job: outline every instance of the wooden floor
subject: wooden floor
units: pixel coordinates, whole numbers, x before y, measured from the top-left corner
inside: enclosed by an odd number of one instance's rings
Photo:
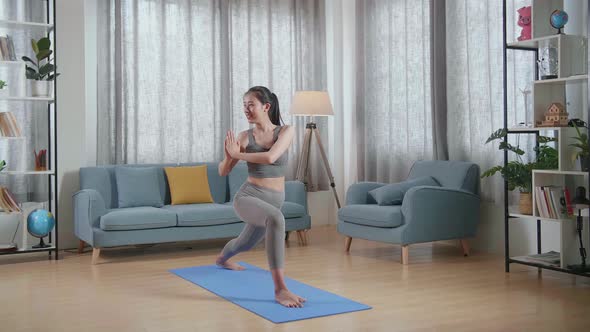
[[[472,252],[471,257],[462,257],[460,248],[444,243],[410,246],[410,266],[400,265],[400,247],[353,239],[349,256],[344,253],[344,238],[338,234],[332,225],[310,230],[310,244],[305,247],[297,245],[297,236],[292,236],[286,255],[287,275],[300,281],[372,306],[370,310],[276,325],[168,272],[172,268],[211,264],[225,241],[221,240],[147,247],[133,247],[103,250],[100,264],[92,266],[90,252],[80,255],[66,252],[59,261],[48,261],[44,255],[0,257],[0,331],[26,331],[287,331],[590,331],[590,278],[577,277],[550,271],[538,274],[536,269],[514,265],[511,274],[503,273],[503,260],[501,256]],[[267,268],[265,253],[261,247],[240,255],[238,259],[262,267]]]

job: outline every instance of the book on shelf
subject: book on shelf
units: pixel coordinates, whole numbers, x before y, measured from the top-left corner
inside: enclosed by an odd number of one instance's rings
[[[8,189],[8,188],[4,187],[0,187],[0,207],[3,211],[8,213],[15,212],[21,212],[21,208],[19,206],[17,201]]]
[[[9,137],[18,137],[22,136],[22,133],[15,116],[12,112],[0,112],[0,136]]]
[[[0,60],[7,61],[15,61],[17,60],[14,48],[14,43],[11,37],[7,35],[5,36],[0,36]]]
[[[559,186],[539,186],[534,188],[535,192],[535,199],[538,215],[543,218],[556,219],[566,219],[573,215],[573,211],[568,188]]]

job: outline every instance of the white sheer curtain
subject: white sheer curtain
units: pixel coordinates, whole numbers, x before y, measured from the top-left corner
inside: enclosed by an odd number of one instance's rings
[[[502,1],[468,1],[446,0],[447,81],[449,158],[457,160],[469,160],[479,164],[483,172],[489,168],[503,163],[503,153],[498,150],[498,144],[484,144],[491,133],[503,127],[502,21]],[[531,82],[534,78],[534,53],[530,52],[509,51],[507,55],[508,109],[508,126],[512,127],[525,120],[525,99],[520,90],[532,90]],[[507,5],[507,30],[508,42],[514,41],[521,31],[516,24],[515,10],[523,6],[530,5],[530,1],[522,0],[508,0]],[[482,179],[482,192],[484,199],[501,202],[503,195],[503,182],[500,176]],[[526,151],[531,152],[534,144],[530,136],[520,135],[520,146]],[[529,93],[527,103],[532,115],[532,101]]]
[[[357,108],[358,174],[359,180],[391,182],[405,179],[414,161],[433,158],[432,118],[431,107],[430,29],[429,0],[370,0],[357,2],[357,47],[358,51]]]
[[[322,90],[326,89],[324,25],[324,6],[321,0],[252,0],[248,1],[178,0],[157,1],[151,0],[100,1],[99,45],[105,45],[99,52],[99,86],[98,161],[103,164],[128,163],[215,161],[223,158],[223,140],[228,129],[239,131],[247,129],[248,125],[242,111],[242,96],[252,85],[268,86],[278,97],[284,122],[295,125],[298,135],[289,153],[290,163],[288,178],[293,178],[305,126],[304,119],[291,117],[288,113],[292,96],[296,90]],[[312,167],[315,185],[311,186],[311,190],[327,188],[323,170],[315,157]]]

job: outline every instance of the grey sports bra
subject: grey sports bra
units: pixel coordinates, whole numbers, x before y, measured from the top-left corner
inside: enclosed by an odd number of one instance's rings
[[[247,162],[248,174],[253,177],[260,178],[264,178],[283,177],[288,160],[288,152],[286,151],[272,164],[262,164]],[[248,144],[245,150],[247,153],[266,152],[270,150],[259,145],[256,142],[253,135],[253,129],[248,129]],[[277,141],[280,130],[283,126],[276,126],[273,132],[273,144]]]

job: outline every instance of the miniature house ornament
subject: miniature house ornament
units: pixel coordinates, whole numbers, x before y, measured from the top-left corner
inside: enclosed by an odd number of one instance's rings
[[[537,122],[538,127],[568,127],[568,114],[566,111],[564,106],[560,103],[552,103],[548,108],[545,114],[545,120],[541,122]]]

